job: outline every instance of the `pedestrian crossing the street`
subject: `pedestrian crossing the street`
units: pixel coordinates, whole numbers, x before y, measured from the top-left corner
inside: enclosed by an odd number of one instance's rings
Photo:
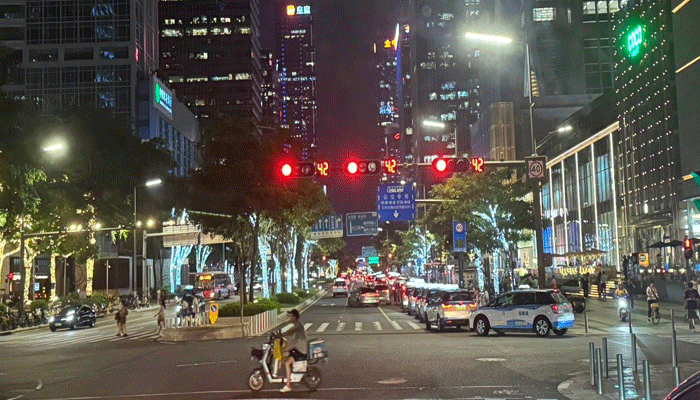
[[[103,342],[109,343],[122,342],[152,341],[157,340],[158,335],[152,325],[148,326],[136,326],[131,329],[127,326],[128,332],[128,336],[123,337],[115,336],[116,329],[80,329],[73,331],[60,330],[56,332],[49,332],[48,328],[4,336],[0,337],[0,348],[8,346],[16,346],[20,345],[32,348],[55,347],[62,347],[81,344],[91,344]]]

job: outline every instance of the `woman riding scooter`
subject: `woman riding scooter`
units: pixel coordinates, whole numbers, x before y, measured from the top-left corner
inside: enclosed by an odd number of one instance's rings
[[[630,311],[628,301],[629,294],[621,281],[618,286],[614,293],[614,295],[618,302],[618,312],[622,322],[626,322],[629,317],[629,313]]]

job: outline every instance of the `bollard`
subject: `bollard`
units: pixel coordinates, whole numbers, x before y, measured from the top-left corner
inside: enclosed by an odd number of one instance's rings
[[[622,354],[617,354],[617,363],[618,383],[618,387],[619,399],[621,400],[625,400],[624,383],[623,360],[623,358]]]
[[[651,387],[650,374],[649,361],[647,360],[643,360],[644,387],[645,399],[646,400],[651,400]]]
[[[590,382],[591,386],[595,386],[596,385],[595,378],[595,369],[594,365],[595,359],[595,350],[594,343],[590,341],[589,346],[589,362]]]
[[[608,352],[608,347],[607,338],[603,338],[602,340],[603,346],[602,344],[603,358],[603,377],[608,379],[609,375]]]
[[[596,348],[595,361],[597,392],[598,396],[603,394],[603,389],[602,366],[602,353],[600,348]]]
[[[631,336],[632,342],[632,361],[634,365],[634,371],[636,372],[640,372],[638,371],[637,346],[637,339],[636,334],[632,334]]]
[[[588,333],[589,324],[588,315],[588,311],[584,311],[584,317],[585,329],[585,333]]]
[[[632,321],[632,316],[631,309],[628,313],[628,319],[629,333],[632,334],[633,334]]]

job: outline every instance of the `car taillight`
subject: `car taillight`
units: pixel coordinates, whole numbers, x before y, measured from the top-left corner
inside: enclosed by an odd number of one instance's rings
[[[444,311],[454,311],[454,307],[453,305],[443,304],[441,306]]]
[[[382,292],[386,293],[389,293],[389,290],[385,290]]]
[[[472,310],[473,310],[477,308],[477,305],[475,303],[471,303],[467,306]]]
[[[550,306],[552,307],[551,308],[554,313],[559,313],[564,311],[565,310],[561,307],[555,304],[554,304]]]

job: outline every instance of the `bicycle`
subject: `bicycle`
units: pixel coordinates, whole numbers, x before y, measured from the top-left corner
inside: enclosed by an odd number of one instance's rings
[[[657,302],[653,302],[650,306],[652,311],[650,321],[655,325],[659,324],[660,320],[659,304]]]

